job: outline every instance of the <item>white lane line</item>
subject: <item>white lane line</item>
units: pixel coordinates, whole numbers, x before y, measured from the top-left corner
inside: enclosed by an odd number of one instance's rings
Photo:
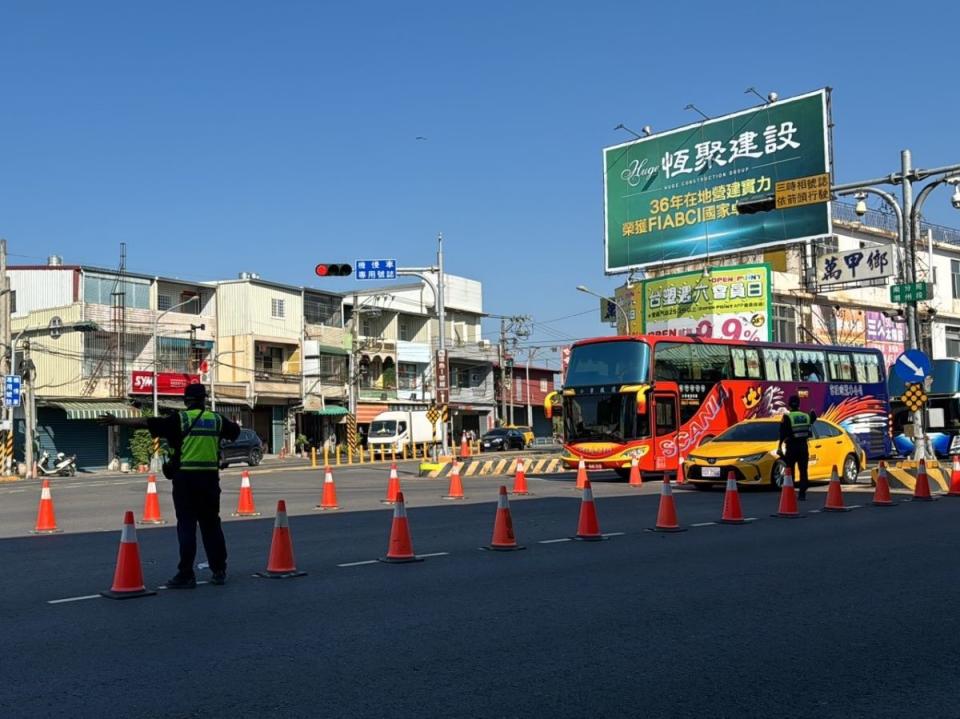
[[[626,532],[612,532],[608,533],[602,533],[603,538],[604,537],[609,537],[624,536]]]
[[[157,585],[157,590],[171,590],[169,589],[171,588],[166,585],[159,585],[158,587]],[[206,580],[201,580],[196,582],[197,587],[198,586],[203,585],[210,583]]]
[[[365,565],[376,564],[378,563],[378,560],[366,560],[362,561],[347,563],[343,563],[336,565],[339,567],[352,567]]]
[[[427,553],[425,554],[415,555],[419,558],[428,558],[432,557],[445,556],[449,555],[449,552],[437,552],[433,553]]]
[[[94,595],[89,595],[73,597],[47,601],[48,604],[56,604],[80,601],[101,598],[101,594],[96,594]]]
[[[547,544],[567,542],[572,541],[570,538],[561,538],[557,539],[541,540],[537,542],[540,544]]]
[[[701,527],[712,526],[717,523],[711,521],[711,522],[694,523],[689,526],[694,527],[698,528]]]

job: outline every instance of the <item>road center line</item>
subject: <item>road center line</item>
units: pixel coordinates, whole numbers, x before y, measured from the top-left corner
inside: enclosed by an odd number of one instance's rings
[[[541,540],[537,542],[540,544],[547,544],[567,542],[572,541],[570,538],[561,538],[557,539]]]
[[[377,564],[379,560],[366,560],[362,561],[347,563],[343,563],[336,565],[339,567],[352,567],[366,565]]]
[[[694,523],[689,526],[699,528],[702,527],[711,526],[715,524],[715,522],[710,522]]]
[[[449,552],[437,552],[435,553],[431,553],[416,555],[419,558],[428,558],[432,557],[445,556],[449,555]]]
[[[626,532],[610,532],[608,533],[603,533],[602,536],[605,537],[609,537],[624,536]]]
[[[89,595],[73,597],[47,601],[48,604],[56,604],[80,601],[101,598],[101,594],[96,594],[94,595]]]

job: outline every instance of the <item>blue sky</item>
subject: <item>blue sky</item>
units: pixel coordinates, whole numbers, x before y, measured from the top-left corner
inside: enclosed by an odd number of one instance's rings
[[[900,149],[909,147],[918,167],[960,163],[958,62],[955,47],[960,8],[943,0],[889,8],[837,3],[667,3],[246,2],[49,2],[5,0],[0,5],[0,159],[0,235],[8,239],[13,262],[40,260],[55,252],[69,261],[115,266],[124,240],[132,270],[196,278],[224,278],[245,269],[282,282],[316,284],[311,268],[318,262],[394,256],[405,266],[432,263],[436,233],[444,232],[448,271],[482,280],[487,312],[534,316],[537,345],[610,332],[598,323],[596,300],[573,290],[578,283],[608,293],[624,278],[603,276],[601,149],[629,138],[614,125],[666,129],[694,121],[687,102],[714,116],[755,104],[747,86],[788,96],[825,86],[833,87],[835,177],[841,182],[884,175],[898,169]],[[926,204],[928,220],[960,227],[944,190]],[[327,279],[321,286],[344,291],[354,283]]]

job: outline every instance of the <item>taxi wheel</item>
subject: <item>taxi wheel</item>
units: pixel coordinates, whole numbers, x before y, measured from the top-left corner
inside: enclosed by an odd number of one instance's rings
[[[843,471],[841,477],[842,484],[855,484],[858,482],[859,474],[859,467],[856,459],[853,454],[848,454],[843,463]]]
[[[770,486],[775,489],[778,489],[782,487],[786,466],[785,462],[779,458],[772,467],[771,472],[771,479]]]

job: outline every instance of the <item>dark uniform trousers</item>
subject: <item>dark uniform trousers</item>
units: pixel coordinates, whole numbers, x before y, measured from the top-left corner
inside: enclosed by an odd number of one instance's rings
[[[786,440],[785,445],[786,450],[784,460],[787,466],[791,468],[792,474],[795,479],[799,476],[799,481],[797,485],[800,496],[804,496],[808,487],[808,476],[809,454],[807,440],[805,439],[790,439]]]
[[[196,533],[198,523],[207,558],[211,571],[225,571],[226,567],[227,552],[219,515],[221,491],[218,478],[187,477],[174,478],[172,493],[176,516],[180,555],[178,570],[185,574],[193,574],[197,548]]]

